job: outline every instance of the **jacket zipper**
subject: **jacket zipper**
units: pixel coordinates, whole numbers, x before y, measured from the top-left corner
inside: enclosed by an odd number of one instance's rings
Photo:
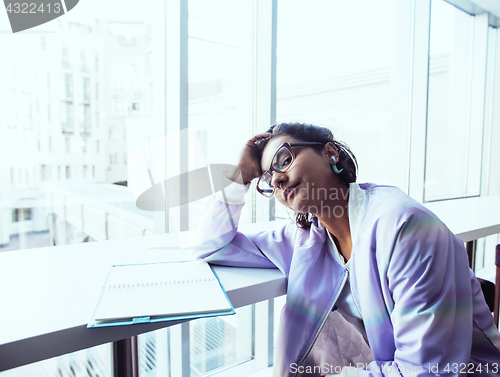
[[[335,298],[330,306],[330,307],[329,311],[315,335],[315,336],[308,349],[304,356],[298,365],[299,366],[301,365],[310,352],[326,321],[332,310],[334,305],[343,289],[348,276],[348,274],[344,269],[344,275],[343,280],[341,286],[336,295]],[[294,377],[297,376],[298,370],[294,375]]]

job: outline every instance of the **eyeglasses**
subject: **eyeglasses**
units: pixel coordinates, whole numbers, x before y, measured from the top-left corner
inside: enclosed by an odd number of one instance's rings
[[[295,155],[291,147],[299,146],[324,145],[323,143],[315,142],[303,142],[289,143],[285,142],[278,148],[273,157],[270,168],[262,174],[257,183],[257,191],[265,197],[270,198],[275,193],[276,189],[272,184],[272,172],[284,173],[288,171],[292,165],[295,159]]]

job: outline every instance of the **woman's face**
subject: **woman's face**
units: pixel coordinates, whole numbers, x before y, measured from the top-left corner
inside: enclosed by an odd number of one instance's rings
[[[322,213],[321,208],[331,204],[329,193],[331,189],[339,186],[339,180],[332,170],[332,166],[331,155],[338,159],[338,153],[332,143],[329,143],[320,151],[309,146],[294,146],[292,149],[296,157],[293,163],[287,172],[283,173],[273,172],[272,181],[272,185],[277,188],[275,192],[278,201],[295,212],[310,213],[318,215]],[[264,172],[270,169],[272,159],[277,149],[285,142],[291,143],[303,141],[287,136],[282,136],[271,139],[265,147],[261,160],[261,169]]]

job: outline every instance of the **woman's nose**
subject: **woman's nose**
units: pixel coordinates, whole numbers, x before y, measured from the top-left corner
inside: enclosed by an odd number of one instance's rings
[[[288,181],[288,177],[287,177],[286,173],[282,173],[276,172],[274,170],[272,177],[271,183],[273,187],[280,188]]]

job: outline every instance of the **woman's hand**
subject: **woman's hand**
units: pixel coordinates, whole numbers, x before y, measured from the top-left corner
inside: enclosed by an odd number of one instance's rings
[[[228,173],[228,178],[237,182],[240,172],[244,183],[245,184],[250,183],[253,179],[261,176],[262,172],[260,164],[261,156],[261,152],[257,145],[257,141],[268,137],[271,133],[262,133],[254,136],[247,141],[240,155],[239,161],[237,165],[238,168]]]

